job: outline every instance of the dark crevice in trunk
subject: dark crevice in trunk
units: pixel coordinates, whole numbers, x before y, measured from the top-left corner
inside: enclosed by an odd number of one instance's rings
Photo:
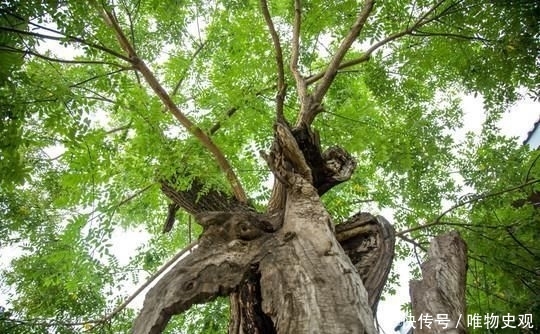
[[[318,134],[307,125],[303,124],[291,130],[288,125],[277,124],[276,139],[269,154],[265,157],[276,177],[282,176],[282,181],[268,206],[268,214],[259,214],[250,206],[240,203],[231,196],[218,190],[201,191],[205,188],[200,180],[194,180],[190,189],[177,191],[174,180],[162,181],[162,192],[173,202],[169,207],[169,216],[174,216],[175,210],[181,208],[195,216],[204,229],[197,251],[202,252],[206,249],[214,255],[208,257],[208,264],[213,262],[212,257],[218,256],[217,251],[228,261],[227,253],[246,254],[242,249],[250,249],[251,262],[241,257],[234,260],[245,265],[241,279],[236,286],[229,290],[231,313],[229,333],[240,334],[276,334],[279,322],[273,318],[281,310],[274,308],[268,315],[263,312],[262,293],[269,294],[268,285],[276,284],[274,279],[261,286],[262,275],[269,275],[268,270],[278,270],[272,266],[279,264],[289,253],[282,253],[279,261],[264,265],[261,261],[277,251],[272,235],[279,232],[283,223],[285,213],[296,210],[297,203],[303,203],[309,199],[310,207],[316,203],[320,205],[320,197],[336,185],[349,180],[356,167],[355,159],[341,147],[331,147],[322,152]],[[364,213],[355,215],[344,223],[336,226],[334,239],[330,231],[328,241],[314,242],[294,241],[298,247],[305,247],[323,262],[330,256],[336,256],[339,243],[355,267],[368,293],[369,303],[364,302],[365,317],[369,312],[369,307],[374,312],[392,264],[395,238],[393,227],[383,218]],[[313,189],[312,195],[296,199],[295,205],[286,210],[285,205],[289,200],[291,187],[295,187],[299,176],[311,186],[297,189]],[[305,228],[315,228],[318,233],[324,234],[332,218],[328,217],[322,224],[326,227],[316,226],[318,220],[306,221]],[[260,243],[259,250],[266,249],[267,255],[259,254],[253,243]],[[316,217],[326,216],[326,211],[316,205],[320,212]],[[315,290],[321,296],[328,292],[323,288]],[[344,256],[341,263],[346,267],[351,265]],[[167,221],[167,230],[171,228],[173,220],[169,217]],[[262,274],[257,264],[267,269]],[[364,325],[370,327],[369,321],[364,318]],[[203,287],[205,279],[197,279]],[[260,238],[270,238],[266,243]],[[326,323],[317,324],[323,328]],[[348,284],[354,285],[353,278]],[[295,227],[293,222],[288,228]],[[241,276],[235,273],[235,279]],[[303,230],[302,226],[296,233]],[[303,216],[301,209],[299,217]]]
[[[171,200],[187,212],[193,215],[209,211],[255,211],[251,207],[238,201],[230,195],[217,190],[213,190],[203,191],[204,187],[202,181],[194,180],[190,188],[186,190],[177,190],[174,184],[174,180],[170,181],[161,181],[161,188],[163,193]]]
[[[257,265],[253,265],[251,270],[246,280],[238,288],[231,298],[231,302],[237,305],[231,305],[231,310],[238,310],[237,314],[231,314],[231,325],[230,332],[252,334],[276,334],[276,330],[270,317],[265,314],[262,309],[262,300],[260,282],[261,276]]]
[[[321,196],[338,184],[349,180],[356,167],[356,163],[353,157],[341,147],[335,146],[329,148],[323,152],[321,146],[318,132],[303,124],[293,129],[292,133],[310,168],[313,179],[313,186],[317,189],[319,197]]]

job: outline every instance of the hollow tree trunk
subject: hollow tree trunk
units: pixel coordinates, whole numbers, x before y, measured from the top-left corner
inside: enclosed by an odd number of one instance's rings
[[[192,188],[185,191],[177,191],[167,180],[162,183],[163,192],[176,204],[194,215],[204,229],[196,249],[178,263],[148,292],[142,309],[134,324],[133,333],[161,333],[172,315],[182,312],[194,304],[209,301],[218,296],[231,295],[231,314],[230,333],[325,333],[376,333],[373,315],[393,259],[394,232],[390,224],[381,217],[375,217],[369,214],[358,214],[335,228],[331,218],[323,206],[319,197],[334,186],[349,179],[356,165],[352,157],[341,148],[333,147],[321,153],[318,136],[307,127],[290,130],[287,125],[277,124],[276,141],[266,159],[278,181],[267,213],[258,213],[224,194],[214,191],[199,199],[198,192],[199,182],[194,182]]]
[[[421,266],[423,279],[410,281],[410,291],[414,320],[414,334],[433,334],[437,333],[458,334],[467,334],[465,323],[466,312],[465,296],[467,264],[467,247],[464,241],[455,230],[449,233],[435,237],[431,242],[428,254],[428,258]]]

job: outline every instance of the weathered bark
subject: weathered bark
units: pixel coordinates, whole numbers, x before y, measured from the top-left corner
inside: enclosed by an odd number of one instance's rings
[[[358,213],[353,216],[343,223],[336,225],[336,238],[353,264],[360,276],[368,293],[368,300],[372,311],[375,316],[379,299],[391,268],[394,254],[395,237],[393,226],[381,216],[376,217],[368,213]],[[231,299],[231,321],[229,333],[274,333],[264,326],[257,326],[263,324],[257,319],[264,318],[264,312],[260,309],[256,309],[262,312],[257,315],[249,312],[246,308],[253,303],[253,295],[245,294],[240,295],[236,291]],[[252,282],[245,282],[238,288],[244,290],[255,290],[255,286],[261,287]],[[247,326],[250,330],[246,331]]]
[[[369,296],[369,303],[373,313],[375,315],[380,297],[390,271],[394,255],[395,237],[395,232],[393,226],[382,216],[374,216],[368,213],[358,213],[350,218],[345,222],[336,226],[336,238],[356,268],[364,284]]]
[[[434,238],[431,242],[428,254],[428,258],[421,266],[423,279],[410,281],[410,292],[415,323],[414,334],[450,333],[461,334],[467,333],[465,322],[466,313],[465,294],[465,289],[467,265],[467,246],[457,232],[454,231]],[[446,316],[449,321],[435,321]],[[432,320],[426,323],[425,319]]]
[[[292,184],[287,193],[287,201],[283,226],[276,234],[281,243],[262,258],[260,262],[263,311],[271,317],[278,333],[376,333],[371,310],[369,306],[367,293],[355,268],[335,238],[331,219],[322,205],[315,188],[305,180],[297,176],[297,180],[292,180],[289,175],[288,179]]]
[[[191,254],[180,261],[147,293],[143,307],[134,324],[133,333],[161,333],[172,315],[183,312],[193,304],[206,302],[218,296],[225,296],[232,292],[240,283],[246,279],[252,264],[258,263],[264,252],[259,251],[265,246],[270,248],[274,247],[275,240],[269,232],[271,228],[264,216],[253,214],[239,213],[235,214],[219,212],[220,213],[208,213],[198,217],[198,221],[205,229],[199,241],[198,246]]]
[[[272,211],[269,203],[269,214],[261,214],[220,192],[211,191],[200,197],[201,184],[195,181],[189,190],[176,191],[170,182],[162,182],[162,190],[173,202],[168,211],[180,206],[195,216],[205,230],[200,238],[198,248],[174,267],[147,295],[143,309],[135,322],[134,333],[159,333],[173,314],[180,313],[193,304],[207,301],[218,296],[231,295],[231,320],[228,333],[375,333],[373,315],[391,266],[395,241],[393,227],[382,218],[365,213],[355,215],[335,228],[319,197],[336,185],[349,179],[356,166],[354,159],[341,148],[333,147],[321,153],[318,135],[305,126],[290,131],[287,125],[277,124],[276,129],[276,141],[266,159],[278,181],[279,197]]]
[[[255,291],[247,291],[247,296],[261,295],[242,309],[255,311],[247,317],[257,320],[260,333],[332,333],[375,333],[372,314],[366,291],[354,266],[335,239],[330,217],[323,207],[315,189],[305,181],[299,180],[288,192],[283,228],[273,233],[273,218],[262,214],[239,212],[202,213],[196,217],[204,229],[198,246],[191,255],[182,260],[148,292],[142,311],[135,322],[134,333],[160,333],[172,315],[182,312],[195,303],[205,302],[219,295],[223,296],[237,290],[239,286],[251,286]],[[353,224],[346,224],[349,228],[339,227],[341,238],[345,240],[353,240],[356,236],[365,235],[375,221],[367,215],[359,215]],[[250,322],[243,322],[241,332],[253,333]],[[259,317],[260,311],[268,317]],[[260,285],[256,284],[260,274]]]
[[[276,131],[276,140],[273,144],[269,155],[263,154],[278,179],[282,179],[280,170],[287,169],[292,169],[299,170],[298,165],[305,171],[307,165],[309,172],[307,179],[311,180],[320,197],[335,186],[350,179],[356,167],[356,162],[352,156],[342,148],[335,146],[329,148],[323,152],[321,148],[319,134],[304,123],[290,131],[286,125],[279,124],[275,126],[282,131]],[[283,182],[275,182],[268,208],[268,212],[275,212],[283,209],[285,204],[286,197],[285,186]],[[284,144],[290,146],[296,145],[301,152],[302,157],[298,159],[294,156],[288,156],[286,150],[284,153],[282,147]],[[290,144],[286,143],[294,142]]]

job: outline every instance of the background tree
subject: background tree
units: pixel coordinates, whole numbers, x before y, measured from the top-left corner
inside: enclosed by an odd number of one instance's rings
[[[451,229],[460,230],[470,247],[468,290],[469,313],[532,314],[538,328],[538,216],[534,198],[538,178],[537,154],[500,135],[496,125],[503,112],[523,94],[538,100],[539,6],[535,1],[386,1],[382,2],[254,1],[123,1],[105,2],[15,1],[1,5],[1,113],[0,200],[2,246],[17,246],[23,253],[4,270],[2,283],[11,289],[9,313],[3,313],[2,328],[41,332],[51,327],[58,332],[79,332],[83,328],[106,332],[128,331],[134,318],[134,311],[109,312],[122,299],[116,291],[125,284],[155,270],[202,231],[189,220],[194,214],[205,228],[198,250],[183,260],[196,262],[211,251],[216,261],[236,251],[246,267],[228,269],[234,274],[182,304],[182,308],[223,295],[232,294],[232,332],[243,332],[249,323],[262,330],[285,332],[286,324],[303,324],[299,319],[328,317],[328,323],[306,322],[307,326],[331,326],[336,322],[372,333],[368,298],[357,274],[337,275],[339,265],[349,274],[350,260],[336,244],[349,225],[336,229],[337,239],[329,226],[309,215],[344,223],[354,212],[393,209],[397,258],[420,257],[428,238]],[[278,305],[287,311],[280,289],[311,289],[316,294],[345,293],[344,286],[351,288],[362,317],[348,318],[351,307],[341,314],[320,299],[309,300],[307,309],[280,318]],[[173,319],[167,331],[223,331],[226,301],[219,299],[215,303]],[[453,131],[462,126],[461,99],[465,93],[482,96],[486,118],[481,135],[453,139]],[[119,263],[113,236],[123,229],[145,230],[151,237],[128,264]],[[328,277],[327,281],[292,281],[302,264],[307,277]],[[162,234],[164,220],[171,223],[174,214],[178,222],[169,234]],[[385,274],[377,272],[377,284],[385,281]],[[259,305],[263,293],[271,303]],[[277,272],[283,278],[271,280]]]

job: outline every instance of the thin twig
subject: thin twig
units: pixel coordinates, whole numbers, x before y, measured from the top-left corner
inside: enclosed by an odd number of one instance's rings
[[[120,68],[124,70],[129,69],[124,66],[117,63],[111,62],[102,61],[82,60],[69,60],[50,57],[36,52],[31,50],[23,50],[3,45],[0,46],[0,50],[3,51],[15,53],[20,53],[20,54],[33,56],[38,58],[53,62],[68,64],[79,64],[102,65],[106,65],[115,66]]]
[[[58,326],[69,327],[81,326],[94,324],[97,322],[92,320],[88,321],[80,322],[65,322],[47,321],[40,319],[17,319],[8,317],[6,318],[2,318],[2,322],[11,322],[17,324],[9,328],[13,328],[19,325],[26,326],[52,327]]]
[[[91,323],[98,323],[96,324],[104,323],[110,320],[124,309],[145,289],[155,280],[181,258],[185,254],[190,251],[198,244],[198,240],[192,242],[169,260],[156,272],[151,276],[134,292],[121,304],[108,314],[100,319]]]
[[[406,242],[410,243],[415,246],[415,248],[417,247],[421,249],[425,252],[427,252],[427,249],[419,243],[411,239],[404,235],[398,235],[399,238]]]
[[[210,136],[214,135],[221,127],[223,122],[219,120],[212,126],[208,132]],[[272,86],[260,90],[253,94],[257,97],[263,97],[264,99],[264,92],[267,91],[274,90],[276,86]],[[232,117],[239,109],[240,111],[240,107],[236,106],[232,107],[225,112],[227,113],[225,113],[228,118]]]
[[[129,61],[129,59],[123,55],[113,50],[97,44],[93,43],[81,38],[63,34],[62,32],[36,24],[32,22],[28,22],[28,23],[41,29],[62,35],[63,36],[54,36],[37,33],[4,26],[0,26],[0,31],[12,32],[17,34],[31,36],[46,39],[59,41],[66,42],[73,42],[91,47],[112,55],[122,60]]]
[[[109,76],[114,74],[132,69],[131,67],[127,67],[125,68],[121,68],[121,69],[110,72],[103,74],[96,75],[94,76],[74,84],[70,85],[70,88],[76,87],[82,85],[86,83],[100,78]]]
[[[540,257],[536,254],[533,252],[526,246],[516,237],[512,231],[512,227],[511,229],[510,227],[506,229],[507,232],[514,241],[515,242],[523,249],[528,253],[534,257],[535,259],[539,259]]]
[[[494,192],[483,194],[478,195],[454,205],[442,213],[431,222],[420,226],[418,226],[402,231],[396,233],[396,236],[401,236],[411,232],[419,230],[424,229],[438,225],[444,225],[445,223],[440,221],[445,215],[458,208],[463,206],[483,200],[491,197],[495,197],[506,193],[521,189],[527,186],[540,182],[540,179],[535,179],[524,183],[517,186]]]
[[[442,37],[458,39],[465,40],[474,41],[478,41],[486,43],[487,42],[492,42],[489,40],[481,37],[475,36],[469,36],[451,33],[440,33],[421,31],[417,29],[416,31],[411,33],[410,35],[412,36],[425,37]]]
[[[95,95],[96,96],[83,96],[84,98],[93,99],[101,101],[106,102],[113,104],[116,104],[116,100],[113,100],[89,88],[84,86],[75,86],[77,87],[72,87],[74,88],[89,92]]]
[[[540,158],[540,154],[538,154],[529,167],[527,173],[526,172],[526,176],[525,180],[528,181],[530,176],[530,174],[532,170],[532,169],[537,162]]]
[[[213,125],[209,131],[210,136],[211,135],[214,135],[221,127],[221,122],[219,121]],[[230,117],[234,115],[238,109],[239,108],[233,107],[226,112],[227,117]]]
[[[112,129],[105,132],[106,136],[107,135],[113,134],[120,131],[127,130],[131,127],[131,121],[129,124],[115,128]]]
[[[184,69],[179,81],[178,82],[175,86],[170,95],[175,96],[178,92],[187,75],[188,70],[190,66],[190,65]],[[201,43],[195,51],[190,58],[189,62],[191,65],[196,58],[198,54],[202,51],[206,44],[206,42],[202,43]]]
[[[101,208],[97,208],[92,211],[87,215],[90,217],[87,222],[91,222],[102,217],[107,214],[110,210],[114,213],[119,207],[124,205],[145,192],[151,188],[154,184],[150,184],[140,189],[134,193],[126,197],[119,202],[105,209],[108,210],[95,216],[93,215],[96,214],[100,209]]]

